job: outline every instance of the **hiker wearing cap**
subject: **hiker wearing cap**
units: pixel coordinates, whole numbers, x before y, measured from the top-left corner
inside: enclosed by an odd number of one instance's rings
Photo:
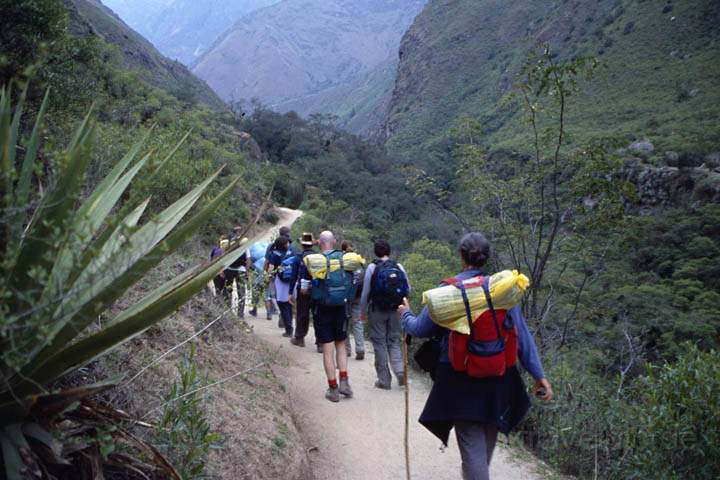
[[[349,383],[348,370],[348,363],[346,351],[347,329],[347,318],[346,311],[347,295],[352,286],[352,273],[342,269],[342,252],[335,249],[336,241],[334,234],[329,231],[323,231],[318,238],[323,262],[329,265],[340,263],[340,268],[334,268],[324,269],[322,276],[313,277],[309,271],[304,278],[304,285],[310,285],[310,290],[302,293],[311,293],[315,300],[314,311],[315,332],[318,341],[322,348],[323,358],[323,363],[328,383],[328,387],[325,397],[332,402],[340,402],[340,395],[350,398],[353,394]],[[307,267],[308,260],[313,257],[308,256],[304,261]],[[338,383],[336,369],[340,371]]]
[[[347,309],[348,311],[348,319],[354,338],[355,344],[356,360],[363,360],[365,355],[364,334],[364,325],[360,317],[360,300],[362,291],[364,276],[364,270],[361,268],[353,272],[354,288],[356,292],[352,299],[348,299]],[[344,253],[355,252],[352,241],[346,240],[341,243],[341,249]],[[352,356],[352,344],[349,340],[347,343],[347,353],[348,357]]]
[[[517,360],[535,379],[534,393],[543,400],[548,402],[553,396],[551,385],[545,377],[535,344],[519,306],[506,310],[495,310],[492,305],[489,278],[485,272],[485,266],[490,256],[490,244],[481,233],[469,233],[462,238],[458,251],[464,269],[457,276],[446,280],[441,284],[456,287],[462,294],[471,335],[464,335],[433,323],[427,305],[418,316],[413,315],[406,298],[399,309],[403,329],[412,336],[439,338],[439,354],[435,363],[423,368],[434,372],[434,383],[419,421],[425,427],[447,445],[450,431],[454,428],[461,455],[463,478],[488,480],[490,462],[499,432],[507,434],[524,418],[530,404],[522,379],[516,365]],[[488,308],[475,319],[471,318],[468,297],[471,286],[483,294]]]
[[[390,258],[391,248],[388,242],[384,240],[377,240],[374,244],[374,252],[377,258],[366,270],[360,302],[360,314],[363,321],[367,318],[368,322],[370,339],[373,345],[377,378],[375,388],[390,390],[392,381],[391,370],[395,375],[399,385],[403,386],[405,381],[402,355],[400,319],[396,309],[409,294],[410,286],[403,266]]]
[[[305,343],[304,338],[308,333],[310,322],[310,318],[312,307],[312,300],[310,292],[310,276],[304,263],[302,260],[308,255],[317,253],[314,248],[315,241],[312,233],[304,232],[301,237],[299,242],[303,250],[299,255],[300,259],[298,278],[295,285],[296,303],[296,325],[294,337],[290,339],[291,344],[300,347],[304,347]]]

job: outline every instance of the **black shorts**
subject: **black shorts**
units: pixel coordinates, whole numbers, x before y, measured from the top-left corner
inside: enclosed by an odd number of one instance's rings
[[[347,339],[347,314],[345,305],[337,306],[327,306],[319,304],[315,306],[314,317],[314,325],[316,338],[318,344],[337,342],[343,341]]]

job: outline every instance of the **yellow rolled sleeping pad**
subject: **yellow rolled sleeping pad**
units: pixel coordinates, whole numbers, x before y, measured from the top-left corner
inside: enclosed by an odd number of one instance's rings
[[[423,292],[423,304],[427,305],[432,321],[438,325],[463,334],[470,334],[465,307],[460,289],[451,285],[447,285]],[[529,278],[515,270],[505,270],[490,276],[489,289],[494,308],[498,310],[507,310],[513,308],[521,302],[525,291],[529,285]],[[488,309],[484,292],[482,286],[467,286],[466,291],[471,310],[472,318],[475,319]],[[473,282],[471,278],[468,282]]]
[[[308,255],[304,258],[304,262],[313,279],[325,279],[327,272],[327,259],[323,254],[318,253]],[[346,271],[353,272],[365,266],[365,259],[359,254],[353,252],[343,254],[343,267]],[[332,259],[330,262],[330,271],[337,271],[340,267],[340,263],[339,259]]]

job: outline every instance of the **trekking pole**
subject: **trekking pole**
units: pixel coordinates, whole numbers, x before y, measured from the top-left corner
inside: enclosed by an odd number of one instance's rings
[[[405,390],[404,395],[405,412],[404,425],[404,448],[405,460],[406,480],[411,480],[410,467],[409,436],[409,393],[408,370],[408,356],[407,333],[403,333],[403,353],[404,375]]]

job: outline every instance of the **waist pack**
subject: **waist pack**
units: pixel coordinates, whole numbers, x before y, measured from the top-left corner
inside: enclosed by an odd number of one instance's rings
[[[494,310],[489,290],[489,277],[477,277],[464,281],[454,278],[444,281],[460,289],[465,305],[467,319],[470,331],[469,336],[455,331],[450,332],[448,342],[448,353],[451,366],[455,371],[463,372],[472,377],[479,378],[495,377],[504,375],[506,369],[516,364],[518,351],[517,332],[512,320],[505,310]],[[489,308],[473,320],[466,290],[470,288],[482,288]]]
[[[312,280],[312,299],[323,305],[330,306],[338,306],[345,305],[353,287],[353,278],[352,273],[345,270],[343,259],[343,254],[340,250],[335,250],[326,254],[322,254],[326,260],[326,264],[327,272],[324,278],[316,278]],[[340,268],[332,269],[330,263],[335,260],[339,262]]]
[[[375,261],[375,270],[371,282],[370,298],[373,306],[382,310],[393,310],[403,303],[403,298],[407,297],[409,293],[409,285],[405,274],[394,260]]]

